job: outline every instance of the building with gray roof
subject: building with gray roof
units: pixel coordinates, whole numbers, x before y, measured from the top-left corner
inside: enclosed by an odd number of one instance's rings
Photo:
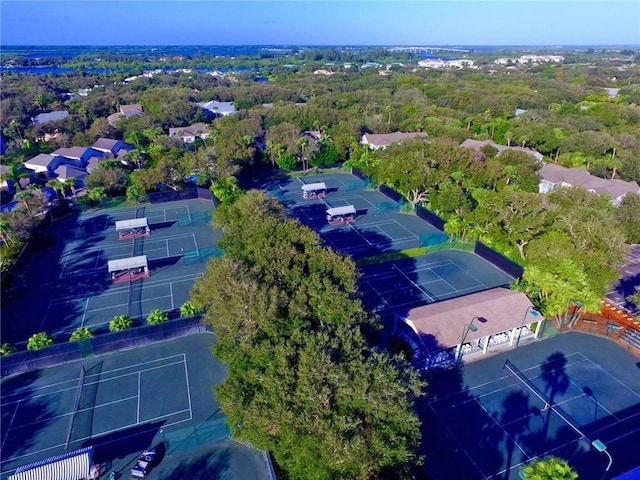
[[[34,117],[32,120],[34,124],[44,124],[64,119],[69,115],[69,111],[52,111],[54,112],[41,113]]]
[[[539,193],[548,193],[558,188],[576,186],[584,188],[589,191],[603,195],[608,195],[614,205],[619,205],[626,194],[640,194],[640,186],[635,182],[628,182],[618,179],[604,179],[590,174],[586,168],[582,167],[570,168],[566,168],[559,165],[550,163],[546,165],[538,172],[541,178],[539,185]]]

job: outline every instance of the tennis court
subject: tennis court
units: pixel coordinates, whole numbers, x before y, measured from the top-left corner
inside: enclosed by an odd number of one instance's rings
[[[201,198],[133,207],[100,210],[58,220],[51,226],[51,235],[54,241],[53,247],[34,254],[25,270],[26,292],[37,291],[37,295],[24,294],[3,305],[3,333],[9,341],[17,343],[40,331],[64,336],[78,327],[104,328],[115,315],[125,314],[141,321],[155,308],[175,313],[188,298],[189,291],[194,281],[201,276],[211,255],[202,255],[215,247],[222,233],[210,227],[212,203]],[[108,262],[146,255],[150,277],[130,282],[115,283],[110,280]],[[151,235],[119,241],[114,222],[145,217],[150,225]],[[25,322],[9,322],[9,318],[24,318]]]
[[[372,256],[387,252],[419,247],[425,236],[442,234],[436,228],[412,214],[400,213],[403,201],[392,201],[385,195],[376,190],[366,189],[366,183],[349,174],[335,173],[290,179],[282,182],[276,187],[272,186],[269,190],[272,194],[288,205],[291,215],[302,223],[317,231],[326,243],[336,251],[356,259]],[[356,212],[356,223],[348,223],[336,226],[327,224],[327,209],[353,206]],[[302,194],[302,184],[324,182],[327,187],[326,197],[305,199]]]
[[[109,470],[119,472],[118,477],[127,477],[133,462],[142,450],[176,436],[185,437],[182,445],[167,445],[166,455],[157,469],[175,473],[185,466],[191,467],[188,450],[208,445],[208,455],[217,456],[219,448],[226,458],[218,458],[218,468],[225,470],[225,466],[247,457],[247,448],[239,444],[226,442],[221,448],[214,443],[228,436],[228,429],[210,387],[219,384],[226,376],[225,367],[210,354],[215,338],[212,334],[200,334],[137,349],[108,355],[3,379],[0,474],[3,479],[19,466],[89,445],[95,446],[95,461],[107,462]],[[265,465],[255,461],[243,469],[250,470],[248,478],[268,478]],[[224,427],[213,431],[208,427],[213,416],[222,420],[216,422]],[[184,478],[167,473],[156,478]],[[185,436],[183,432],[198,432],[198,437]],[[201,467],[199,474],[206,475],[206,470]]]
[[[368,309],[384,314],[408,310],[416,306],[457,297],[509,284],[514,278],[472,252],[453,250],[442,250],[417,257],[367,266],[361,268],[362,275],[359,280],[359,285],[363,295],[363,303]]]
[[[620,472],[633,467],[638,458],[636,449],[640,435],[640,377],[634,357],[609,340],[572,333],[550,339],[464,367],[462,372],[443,372],[429,383],[430,436],[441,435],[442,445],[429,452],[430,478],[518,478],[519,467],[537,457],[553,454],[566,459],[579,471],[581,479],[601,478],[607,463],[607,457],[591,445],[596,439],[604,443],[618,463],[617,468]],[[444,452],[445,448],[457,453],[455,460]]]

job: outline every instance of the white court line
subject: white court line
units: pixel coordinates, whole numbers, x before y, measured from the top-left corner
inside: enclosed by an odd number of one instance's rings
[[[397,271],[407,280],[416,288],[426,296],[428,300],[432,301],[435,300],[433,297],[426,292],[417,284],[406,275],[399,269],[394,265],[392,265],[392,269],[393,268]]]
[[[171,309],[173,310],[175,309],[174,302],[173,286],[173,282],[169,283],[170,290],[171,304]]]
[[[19,407],[21,401],[19,400],[16,405],[12,416],[8,426],[5,433],[5,436],[0,446],[0,450],[4,449],[4,446],[10,431]]]
[[[169,257],[169,241],[167,238],[165,242],[166,250],[166,256]]]
[[[46,310],[42,321],[40,325],[40,331],[44,331],[44,324],[45,324],[50,310],[52,305],[52,301],[50,300]]]
[[[98,270],[98,266],[100,259],[100,258],[102,251],[98,251],[98,256],[97,254],[96,260],[94,266],[94,270]]]
[[[185,371],[185,375],[187,391],[189,410],[190,420],[192,417],[192,407],[190,389],[188,370],[186,358],[186,354],[182,353],[183,359],[183,363]]]
[[[195,273],[174,277],[170,280],[161,280],[151,281],[147,279],[143,285],[143,289],[167,285],[172,282],[187,281],[201,277],[202,273]],[[59,300],[51,302],[52,305],[63,305],[68,303],[72,303],[78,300],[82,300],[75,296],[68,296],[66,297],[60,297]],[[110,288],[108,292],[100,295],[100,297],[105,297],[113,295],[117,295],[123,291],[128,291],[128,286],[117,286],[119,287]]]
[[[81,327],[84,327],[84,323],[86,318],[87,310],[89,302],[89,297],[88,297],[85,302],[85,305],[81,322]]]
[[[196,252],[198,250],[198,246],[197,241],[195,235],[196,234],[192,232],[193,239],[195,247]]]
[[[136,423],[138,424],[140,421],[140,409],[141,389],[141,373],[142,372],[138,371],[137,393],[137,402]]]

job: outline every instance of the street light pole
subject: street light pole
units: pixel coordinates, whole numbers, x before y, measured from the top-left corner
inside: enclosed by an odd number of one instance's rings
[[[473,323],[474,320],[480,317],[474,317],[469,324],[465,324],[463,327],[462,336],[460,344],[458,348],[456,363],[457,365],[460,361],[462,356],[462,348],[464,344],[466,338],[470,330],[471,331],[476,332],[478,329]]]
[[[515,346],[516,348],[518,347],[521,335],[522,329],[529,313],[531,313],[532,316],[537,317],[541,314],[536,310],[535,309],[533,305],[529,305],[526,310],[519,328]]]
[[[607,450],[606,446],[603,442],[598,439],[591,442],[592,446],[599,452],[604,453],[608,456],[609,460],[609,462],[603,474],[602,479],[604,479],[611,466],[613,461],[612,457]]]

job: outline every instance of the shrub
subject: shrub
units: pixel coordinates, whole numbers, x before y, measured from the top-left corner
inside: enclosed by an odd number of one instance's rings
[[[27,343],[27,350],[39,350],[48,346],[53,343],[53,338],[44,332],[40,332],[35,334],[30,337]]]
[[[79,327],[73,331],[70,337],[69,341],[72,342],[78,341],[86,339],[90,339],[94,338],[94,334],[92,333],[88,327]]]
[[[535,460],[521,467],[520,472],[520,478],[535,480],[575,480],[578,476],[571,466],[563,459],[552,456],[547,456]]]
[[[133,319],[129,316],[122,314],[124,315],[118,315],[113,318],[109,324],[109,332],[120,332],[132,327],[133,323]]]
[[[193,317],[201,313],[199,309],[195,307],[195,305],[190,301],[186,301],[180,308],[180,315],[183,317],[190,318],[188,317]]]
[[[149,314],[146,319],[147,324],[154,325],[162,323],[168,320],[168,316],[167,312],[159,309],[153,309]]]
[[[16,347],[13,345],[9,343],[3,343],[0,347],[0,356],[8,355],[17,351]]]

